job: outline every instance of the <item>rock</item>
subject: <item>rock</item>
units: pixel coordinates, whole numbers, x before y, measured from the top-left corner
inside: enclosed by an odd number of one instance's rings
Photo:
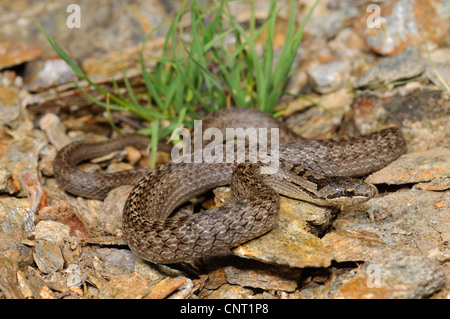
[[[34,224],[35,218],[34,213],[31,209],[23,207],[18,207],[10,212],[5,220],[2,225],[2,231],[15,230],[19,230],[28,233],[34,230]]]
[[[174,278],[168,277],[165,278],[153,285],[151,287],[148,293],[143,297],[146,299],[160,299],[165,298],[181,287],[186,283],[188,279],[184,277],[179,276]]]
[[[0,221],[2,221],[9,216],[12,211],[20,207],[24,208],[30,206],[30,203],[29,199],[25,198],[7,197],[2,197],[4,198],[0,198]]]
[[[332,218],[332,210],[327,207],[321,207],[310,203],[297,200],[281,196],[280,207],[280,211],[289,211],[293,214],[299,218],[303,219],[310,224],[316,226],[327,226]]]
[[[54,173],[53,162],[56,156],[57,152],[56,148],[52,145],[51,144],[47,144],[47,145],[43,147],[39,153],[40,160],[39,161],[39,169],[42,173],[43,175],[51,177]]]
[[[380,11],[368,10],[364,18],[360,19],[365,37],[367,43],[374,52],[384,55],[392,55],[398,52],[410,44],[421,44],[425,43],[444,47],[448,28],[448,2],[440,0],[434,3],[423,1],[398,0],[381,3],[374,3]],[[373,24],[376,15],[379,20],[379,26]]]
[[[142,259],[138,258],[135,262],[134,268],[136,272],[138,272],[152,279],[152,281],[157,282],[161,280],[166,277],[169,274],[165,274],[161,269],[162,268],[168,267],[163,265],[159,265],[148,262]],[[169,275],[175,277],[180,275],[180,273],[175,273],[177,274],[173,274]],[[160,267],[163,266],[165,267]]]
[[[381,184],[396,185],[422,182],[426,182],[442,178],[442,179],[450,177],[450,163],[448,159],[450,158],[450,149],[446,148],[437,148],[426,151],[410,153],[403,155],[398,159],[386,167],[370,175],[366,180],[366,182],[376,184]],[[441,187],[437,190],[445,190],[445,187]]]
[[[375,52],[386,55],[390,55],[398,50],[398,47],[402,47],[408,35],[418,34],[413,8],[413,2],[401,0],[395,3],[390,14],[381,18],[379,23],[384,25],[377,28],[366,28],[365,33],[366,40],[369,45]]]
[[[79,214],[81,220],[83,220],[83,224],[88,228],[88,232],[94,236],[98,233],[98,214],[102,211],[103,207],[103,201],[98,200],[94,199],[85,199],[81,197],[77,197],[73,204]]]
[[[292,292],[297,288],[297,284],[301,271],[300,269],[294,269],[284,268],[277,266],[270,266],[252,261],[247,263],[242,261],[226,267],[224,271],[228,283],[238,285],[245,287],[258,288],[270,291],[275,290],[288,291]]]
[[[350,110],[350,106],[354,97],[351,91],[347,88],[343,88],[325,95],[311,94],[306,97],[306,102],[304,96],[293,101],[290,101],[285,112],[285,122],[294,132],[306,138],[317,139],[335,137],[336,128],[342,124],[342,119]],[[311,99],[315,104],[319,107],[311,107]],[[299,119],[296,115],[300,117]]]
[[[123,209],[126,201],[134,186],[126,185],[122,185],[110,191],[107,196],[103,202],[103,208],[98,211],[98,222],[101,227],[109,234],[118,236],[122,236],[122,221]]]
[[[18,89],[14,87],[0,87],[0,125],[8,125],[18,119],[21,114],[21,109],[19,103],[18,96]]]
[[[254,295],[253,294],[252,290],[239,286],[227,284],[225,284],[216,290],[212,291],[209,295],[204,296],[200,295],[206,299],[245,299],[250,298]]]
[[[445,285],[445,273],[439,267],[422,257],[412,256],[402,253],[395,253],[394,255],[386,256],[379,256],[368,261],[364,265],[357,275],[342,284],[332,297],[335,298],[341,298],[360,299],[364,298],[375,299],[390,299],[394,298],[411,299],[424,298],[431,295],[440,289]]]
[[[277,222],[272,230],[262,236],[241,245],[233,249],[233,253],[241,257],[255,259],[267,263],[300,268],[309,267],[328,267],[331,262],[331,255],[327,248],[322,244],[319,238],[306,231],[307,226],[305,221],[298,218],[295,214],[286,212],[281,212]]]
[[[36,226],[34,233],[36,239],[39,239],[54,242],[61,245],[64,241],[64,239],[70,237],[70,227],[61,223],[48,220],[50,221],[40,221]]]
[[[307,73],[310,86],[317,92],[323,94],[329,93],[337,90],[343,86],[345,80],[348,76],[349,70],[349,62],[341,60],[319,65],[308,69]]]
[[[70,67],[64,60],[60,58],[45,60],[42,67],[37,76],[34,80],[34,85],[38,87],[45,87],[54,86],[60,84],[67,83],[76,78],[74,71]]]
[[[205,257],[205,266],[207,270],[208,277],[204,287],[207,289],[214,290],[227,283],[245,287],[258,288],[271,291],[294,291],[297,287],[301,272],[301,269],[268,265],[254,260],[250,260],[228,255]]]
[[[141,153],[137,148],[131,146],[127,146],[123,149],[125,149],[127,156],[126,154],[126,159],[129,164],[134,165],[142,158],[142,154]]]
[[[409,79],[417,76],[424,72],[426,65],[418,49],[411,46],[402,51],[393,57],[387,57],[382,59],[374,65],[356,80],[355,87],[359,88],[373,86],[379,84],[387,84],[398,80]]]
[[[57,244],[51,241],[43,240],[38,240],[34,248],[33,258],[37,265],[40,271],[44,273],[50,273],[59,270],[63,269],[64,261],[61,250]]]
[[[423,151],[435,148],[444,147],[450,148],[450,132],[448,122],[448,115],[450,108],[450,92],[444,91],[422,89],[416,90],[406,94],[403,90],[393,90],[385,94],[363,93],[355,98],[352,103],[353,116],[351,120],[355,123],[354,131],[349,130],[350,135],[358,131],[362,134],[366,134],[387,126],[395,126],[400,127],[407,143],[408,152],[412,152]]]
[[[38,212],[40,220],[53,221],[69,226],[70,230],[70,234],[75,234],[82,239],[86,239],[90,237],[90,235],[85,224],[78,214],[76,208],[69,204],[62,204],[55,206],[48,206],[43,208]]]
[[[80,287],[82,283],[81,273],[81,269],[79,265],[77,264],[70,264],[65,271],[69,274],[67,277],[67,286],[68,288],[75,287]]]
[[[12,175],[10,171],[4,168],[1,168],[0,171],[0,193],[6,193],[10,190],[8,190],[9,179],[10,179]]]
[[[107,173],[113,173],[121,171],[133,169],[134,168],[131,164],[127,163],[120,162],[116,163],[112,163],[109,165],[108,166],[106,170]]]
[[[16,130],[11,132],[11,135],[13,135],[14,139],[9,141],[4,152],[0,162],[0,169],[4,169],[10,172],[11,176],[8,181],[8,193],[13,194],[17,193],[18,196],[22,197],[26,196],[25,190],[21,180],[22,173],[27,170],[30,174],[34,174],[36,179],[39,180],[38,171],[38,159],[40,150],[47,144],[46,139],[42,132],[37,130],[31,131],[26,131]]]
[[[450,238],[450,228],[445,228],[449,223],[445,221],[448,216],[450,191],[438,192],[424,191],[413,189],[389,193],[382,197],[374,198],[358,207],[349,208],[339,214],[333,224],[334,231],[365,231],[378,236],[386,248],[427,255],[431,250],[435,249],[437,244],[444,244],[443,239]]]
[[[173,293],[166,298],[168,299],[188,299],[191,295],[192,297],[193,292],[196,288],[193,280],[186,278],[186,279],[185,283],[178,287],[176,292]]]
[[[415,188],[423,190],[432,191],[441,191],[450,189],[450,176],[443,176],[435,178],[434,178],[429,182],[423,183],[419,183],[415,185]]]
[[[0,61],[0,69],[15,66],[28,61],[31,61],[37,58],[42,54],[43,50],[42,46],[29,44],[22,42],[6,42],[2,41],[0,44],[0,49],[2,53],[2,57]]]
[[[23,299],[24,297],[19,288],[17,279],[16,275],[18,270],[17,264],[14,262],[5,258],[0,255],[0,289],[7,299]]]
[[[142,298],[148,294],[153,283],[151,279],[139,273],[135,272],[125,275],[118,275],[108,274],[108,280],[104,279],[101,275],[92,271],[88,271],[89,281],[99,289],[98,297],[104,299],[135,299]]]
[[[329,252],[323,245],[318,238],[308,231],[309,227],[303,218],[304,216],[313,221],[325,220],[324,216],[328,215],[327,210],[323,208],[313,207],[307,203],[294,203],[295,201],[284,198],[281,205],[279,218],[272,230],[262,236],[245,243],[233,249],[233,253],[241,257],[255,259],[263,262],[300,268],[307,267],[327,267],[331,261],[331,257]],[[230,189],[226,187],[222,187],[214,190],[215,196],[215,202],[219,205],[228,204],[233,201]],[[302,217],[302,207],[307,207],[306,211]]]
[[[378,235],[365,231],[358,231],[350,230],[348,231],[336,231],[326,234],[321,240],[327,249],[328,248],[332,255],[333,260],[338,262],[357,261],[366,261],[372,257],[387,252],[384,244],[380,239]]]
[[[52,113],[47,113],[40,119],[39,123],[40,127],[47,135],[48,139],[53,146],[58,150],[62,149],[63,147],[71,142],[70,138],[65,134],[65,129],[60,120],[59,117]]]
[[[136,261],[139,257],[131,252],[130,250],[109,248],[102,248],[95,250],[100,259],[103,263],[103,267],[108,268],[118,268],[123,271],[131,273],[135,271],[135,265]]]
[[[25,190],[27,196],[30,200],[30,205],[29,209],[34,212],[36,212],[42,207],[46,206],[46,193],[41,183],[39,174],[35,175],[37,174],[27,169],[22,172],[21,177],[22,188]]]
[[[14,243],[16,244],[11,244],[7,246],[7,248],[3,251],[3,255],[7,258],[17,263],[20,268],[24,268],[33,264],[32,249],[23,244],[19,243]],[[10,242],[15,240],[11,240],[11,236],[15,236],[13,234],[9,233],[8,234]]]
[[[17,273],[17,276],[18,286],[25,299],[28,299],[33,298],[33,293],[30,287],[27,282],[27,280],[23,272],[19,270]]]
[[[446,89],[445,83],[450,83],[450,47],[443,47],[435,50],[429,53],[429,58],[427,68],[425,74],[426,76],[433,84],[442,89]]]

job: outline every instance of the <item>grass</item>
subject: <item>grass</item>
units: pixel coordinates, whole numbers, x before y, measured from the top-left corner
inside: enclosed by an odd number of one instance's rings
[[[38,25],[57,54],[68,63],[79,79],[85,80],[96,90],[104,95],[104,100],[96,99],[77,85],[84,95],[94,103],[105,107],[110,119],[110,111],[128,111],[150,123],[149,127],[139,131],[140,134],[151,135],[151,166],[155,167],[157,144],[159,140],[171,135],[174,129],[182,126],[192,128],[194,120],[199,118],[197,111],[201,108],[210,112],[229,106],[254,107],[272,115],[282,93],[302,39],[304,29],[319,0],[314,3],[301,25],[297,28],[296,21],[295,0],[289,0],[289,14],[286,32],[286,40],[280,51],[278,61],[274,64],[274,41],[276,20],[280,10],[276,0],[271,0],[269,15],[264,23],[256,27],[254,0],[250,1],[251,5],[250,29],[246,31],[230,12],[227,1],[214,1],[214,5],[208,8],[200,5],[198,0],[186,1],[173,19],[164,22],[146,35],[141,47],[140,60],[143,80],[147,90],[146,95],[135,95],[123,69],[124,82],[127,92],[127,96],[120,93],[118,84],[113,80],[114,91],[109,92],[95,84],[44,29]],[[147,70],[144,55],[145,44],[157,29],[170,21],[170,26],[166,35],[162,57],[150,57],[158,61],[152,73]],[[180,22],[185,14],[190,14],[191,26],[189,42],[182,40],[182,35],[186,33]],[[264,33],[266,39],[263,45],[262,54],[258,54],[258,41]],[[228,45],[230,37],[234,45]]]

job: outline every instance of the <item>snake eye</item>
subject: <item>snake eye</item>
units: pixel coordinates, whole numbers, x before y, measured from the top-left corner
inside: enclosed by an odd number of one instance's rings
[[[344,193],[346,197],[350,197],[350,198],[354,196],[355,195],[355,191],[352,189],[345,189]]]

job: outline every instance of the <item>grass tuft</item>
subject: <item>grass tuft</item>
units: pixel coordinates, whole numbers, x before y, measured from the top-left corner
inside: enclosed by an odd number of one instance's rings
[[[114,92],[108,92],[89,79],[82,70],[44,29],[40,24],[37,25],[44,34],[55,51],[74,71],[78,78],[86,81],[96,90],[104,95],[106,102],[96,99],[77,84],[82,93],[93,103],[104,106],[110,119],[110,111],[128,111],[150,123],[148,128],[140,130],[140,134],[151,135],[151,166],[155,168],[157,144],[160,139],[170,136],[173,130],[179,127],[193,127],[193,121],[199,118],[197,111],[201,108],[209,112],[233,105],[240,107],[254,107],[271,114],[283,94],[283,90],[302,39],[304,29],[319,1],[316,1],[300,26],[296,27],[295,0],[289,0],[289,15],[285,42],[281,50],[278,62],[274,66],[274,41],[276,21],[279,11],[276,0],[270,2],[269,16],[261,26],[256,27],[254,8],[254,0],[251,1],[251,18],[249,30],[245,30],[230,12],[227,1],[214,1],[214,5],[209,8],[201,6],[198,0],[186,0],[174,18],[163,22],[146,35],[143,41],[140,56],[140,65],[148,96],[144,99],[135,94],[123,69],[124,82],[128,98],[121,94],[117,83],[113,81]],[[168,22],[172,23],[166,35],[162,57],[151,57],[157,61],[153,73],[147,70],[144,56],[145,44],[155,31]],[[187,42],[182,36],[186,33],[180,22],[185,14],[190,14],[191,22],[190,38]],[[258,46],[257,41],[264,31],[267,39],[262,48],[262,55],[258,54]],[[234,45],[228,45],[230,38]]]

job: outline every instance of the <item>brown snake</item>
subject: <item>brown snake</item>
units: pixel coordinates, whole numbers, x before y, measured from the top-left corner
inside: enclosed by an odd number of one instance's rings
[[[351,177],[366,175],[385,166],[406,152],[406,144],[399,129],[391,128],[358,137],[327,140],[304,140],[297,136],[281,123],[268,115],[253,109],[230,108],[221,110],[207,116],[203,120],[203,130],[210,126],[222,129],[229,127],[276,127],[280,129],[279,164],[278,172],[270,175],[261,173],[262,164],[209,163],[167,163],[152,171],[141,169],[110,174],[88,173],[77,169],[76,165],[82,161],[105,154],[127,145],[148,145],[148,138],[134,134],[99,142],[77,142],[69,144],[58,152],[54,162],[55,176],[60,185],[70,193],[86,197],[103,199],[112,188],[125,184],[135,185],[125,204],[123,216],[124,235],[130,248],[143,259],[158,263],[171,263],[187,261],[229,250],[233,247],[259,236],[270,230],[277,219],[279,208],[279,193],[290,197],[308,201],[321,205],[340,206],[364,202],[376,195],[376,187]],[[179,205],[213,188],[231,184],[236,201],[233,205],[219,207],[188,216],[178,217],[168,217]]]

